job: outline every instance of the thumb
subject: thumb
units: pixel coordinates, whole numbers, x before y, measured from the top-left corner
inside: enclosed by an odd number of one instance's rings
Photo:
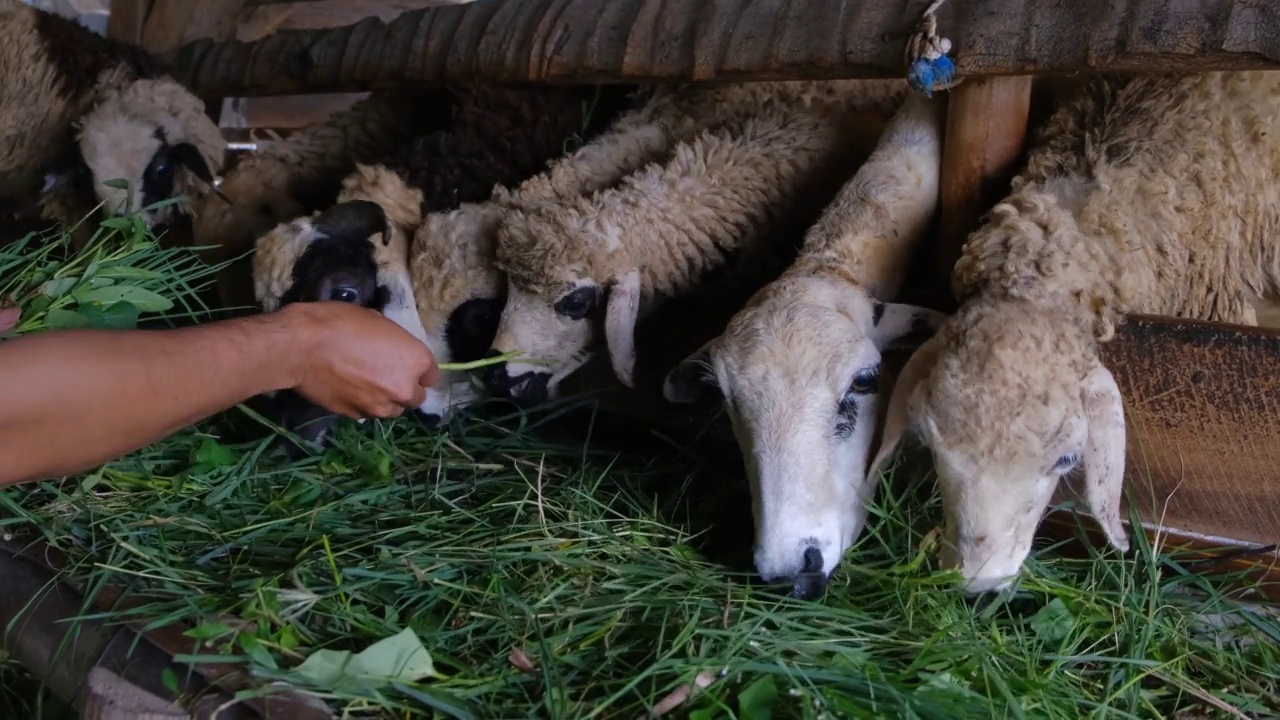
[[[0,308],[0,333],[5,333],[16,327],[20,319],[21,313],[20,308],[14,307]]]

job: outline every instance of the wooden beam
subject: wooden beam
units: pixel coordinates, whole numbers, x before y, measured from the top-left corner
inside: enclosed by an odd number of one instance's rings
[[[221,95],[259,95],[363,91],[400,84],[474,80],[631,82],[691,80],[903,77],[903,44],[930,0],[780,0],[764,3],[741,0],[477,0],[469,4],[409,11],[388,23],[368,19],[344,28],[324,31],[282,31],[255,44],[195,42],[170,57],[199,92]],[[951,38],[960,77],[1132,70],[1198,71],[1234,68],[1280,68],[1280,15],[1258,0],[1182,0],[1174,6],[1155,0],[969,0],[944,4],[938,15],[939,34]]]
[[[153,0],[110,0],[107,34],[110,38],[134,44],[141,44],[146,19],[150,11]]]
[[[948,99],[948,113],[943,150],[940,195],[940,223],[937,259],[941,276],[949,278],[968,234],[975,228],[982,213],[1006,195],[1024,149],[1030,107],[1033,79],[1030,75],[972,79],[955,88]]]

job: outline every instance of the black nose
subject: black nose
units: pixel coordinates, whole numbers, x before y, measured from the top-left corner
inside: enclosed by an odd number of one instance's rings
[[[507,364],[504,362],[486,366],[482,378],[485,385],[493,392],[500,395],[506,395],[510,384],[510,380],[507,370]],[[491,349],[482,357],[486,359],[501,356],[501,352],[495,349]]]
[[[516,377],[508,379],[508,384],[505,394],[511,400],[522,406],[532,406],[540,404],[546,401],[549,394],[548,385],[551,377],[550,373],[540,372],[528,372]]]
[[[808,547],[804,553],[804,566],[802,571],[794,577],[791,591],[789,595],[794,598],[809,600],[819,599],[826,591],[827,577],[823,570],[823,559],[820,549],[813,547]]]
[[[435,429],[441,424],[442,416],[437,414],[427,413],[415,408],[414,414],[421,424],[428,429]]]

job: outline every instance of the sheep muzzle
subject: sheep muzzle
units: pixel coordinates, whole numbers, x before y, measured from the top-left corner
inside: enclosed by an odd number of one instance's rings
[[[534,371],[526,372],[514,377],[510,375],[507,363],[498,363],[487,368],[484,375],[484,382],[494,393],[521,406],[534,406],[546,401],[549,396],[549,384],[552,376],[550,372]],[[502,354],[493,349],[485,357],[495,357]]]

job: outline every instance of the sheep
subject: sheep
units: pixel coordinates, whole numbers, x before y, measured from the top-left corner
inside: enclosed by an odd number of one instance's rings
[[[214,186],[214,176],[222,167],[225,144],[216,125],[204,114],[204,103],[166,74],[166,69],[139,48],[103,38],[67,19],[13,0],[0,0],[0,136],[6,140],[0,151],[0,201],[19,207],[34,201],[45,218],[78,229],[74,236],[82,246],[95,228],[76,225],[101,204],[109,213],[126,214],[173,196],[196,197]],[[185,202],[142,212],[148,228],[173,223],[190,210]],[[106,186],[105,181],[127,180],[128,189]]]
[[[244,296],[243,289],[251,287],[251,251],[255,240],[282,223],[323,210],[335,202],[343,181],[359,163],[373,163],[389,157],[418,134],[447,127],[454,106],[452,94],[445,90],[412,91],[376,92],[318,124],[302,129],[260,151],[247,156],[226,171],[219,189],[228,201],[208,194],[197,204],[192,234],[194,246],[205,248],[205,260],[214,263],[234,261],[218,278],[218,289],[224,307],[253,304],[253,295]]]
[[[875,150],[808,231],[798,257],[780,277],[757,292],[728,323],[720,336],[710,340],[666,374],[662,395],[671,402],[694,402],[708,390],[719,391],[740,446],[751,485],[756,538],[755,568],[765,582],[790,584],[795,598],[818,598],[842,556],[861,532],[874,485],[863,475],[877,425],[881,351],[889,346],[928,335],[946,316],[932,310],[893,302],[919,242],[933,217],[939,188],[944,102],[912,95],[891,118],[880,136]]]
[[[475,311],[501,298],[470,296],[499,283],[489,282],[491,262],[484,261],[483,244],[454,244],[451,232],[436,235],[500,187],[512,185],[545,167],[548,161],[564,153],[564,141],[575,132],[591,138],[629,104],[634,88],[619,86],[600,89],[582,87],[541,89],[483,88],[466,93],[450,131],[421,137],[402,154],[377,165],[360,165],[346,181],[337,205],[313,218],[300,218],[277,228],[258,242],[255,254],[255,295],[266,311],[272,311],[290,291],[296,299],[323,300],[331,277],[362,277],[367,286],[379,288],[384,295],[360,298],[377,304],[382,312],[427,344],[439,361],[477,359],[487,346],[497,319]],[[418,412],[432,425],[447,417],[451,387],[459,380],[453,373],[444,373]],[[372,202],[386,211],[383,221],[364,210],[355,213],[358,223],[342,206],[357,200]],[[445,318],[428,335],[419,313]],[[376,243],[372,236],[385,223],[389,238]],[[411,236],[414,244],[414,268],[420,279],[409,272]],[[481,346],[475,357],[458,357],[474,346]],[[419,226],[427,228],[428,236],[418,237]],[[468,333],[480,333],[480,339],[467,340]],[[306,268],[307,277],[299,276],[298,266]],[[329,242],[312,247],[319,238]]]
[[[881,445],[869,472],[879,472],[909,428],[932,451],[947,519],[941,566],[959,571],[963,591],[972,594],[1004,590],[1017,579],[1041,517],[1062,479],[1082,470],[1085,501],[1114,549],[1126,553],[1129,541],[1119,516],[1125,460],[1125,425],[1120,388],[1099,357],[1099,344],[1109,341],[1126,313],[1148,313],[1252,325],[1280,285],[1280,265],[1271,236],[1280,224],[1280,135],[1273,126],[1280,109],[1280,73],[1217,72],[1193,75],[1098,78],[1062,102],[1040,133],[1009,193],[968,238],[952,278],[959,309],[910,357],[892,391]]]
[[[491,355],[519,352],[522,357],[490,366],[485,382],[494,392],[527,406],[557,395],[560,382],[587,362],[595,344],[595,324],[603,321],[605,341],[616,377],[626,386],[632,386],[635,324],[666,300],[690,290],[736,255],[744,268],[778,255],[783,227],[849,157],[858,125],[843,116],[850,108],[881,106],[901,90],[874,81],[748,83],[707,88],[683,86],[658,99],[665,103],[634,135],[646,138],[647,145],[630,164],[638,167],[613,185],[590,194],[525,207],[508,207],[498,232],[497,265],[508,276],[508,296]]]

